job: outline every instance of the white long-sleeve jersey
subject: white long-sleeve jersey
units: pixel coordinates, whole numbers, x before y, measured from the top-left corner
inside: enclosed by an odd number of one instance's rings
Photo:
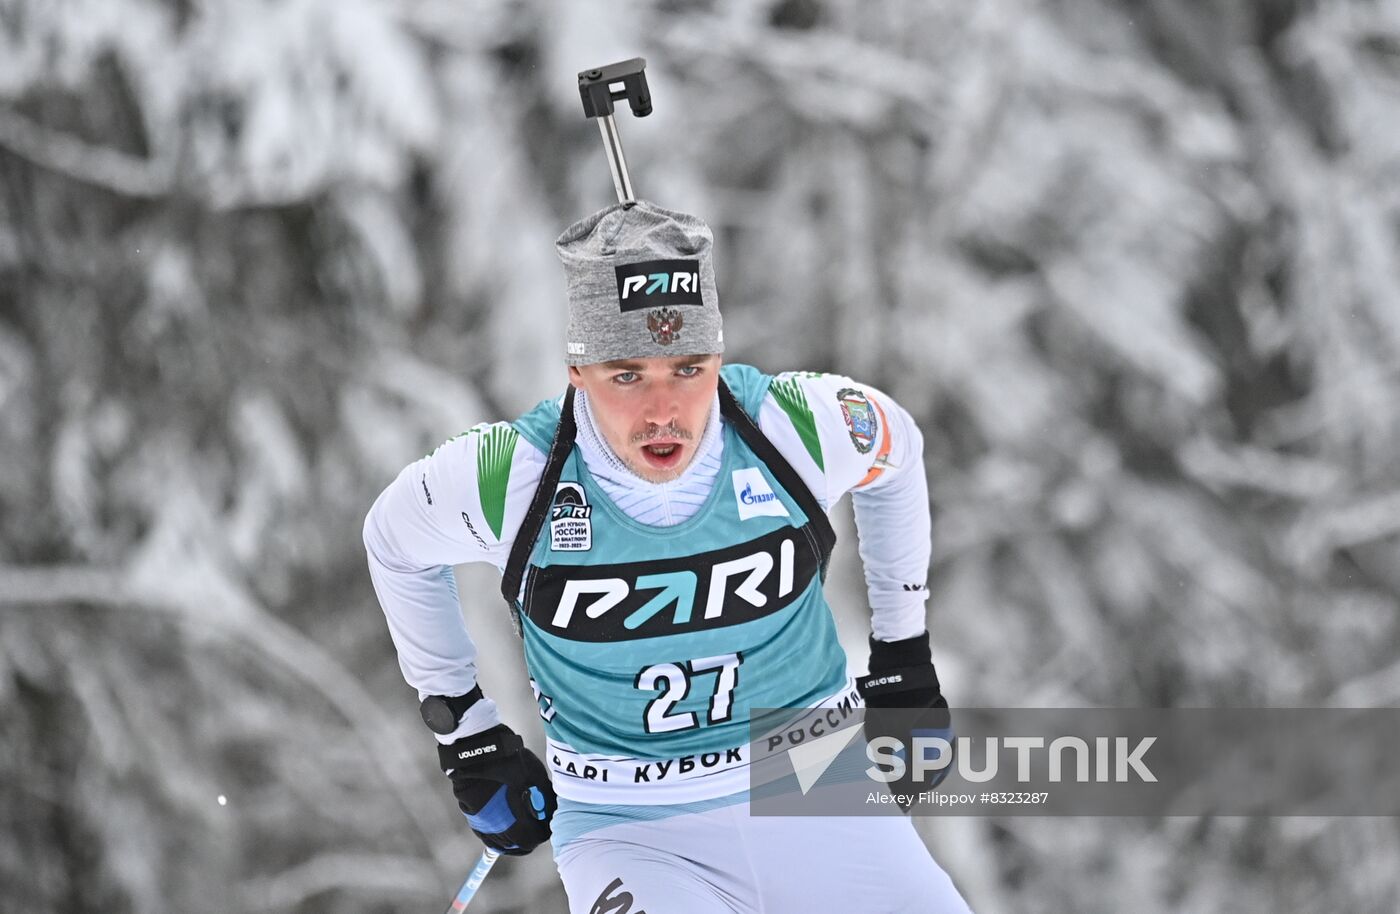
[[[546,455],[517,434],[509,423],[482,424],[444,443],[431,454],[407,466],[376,500],[366,519],[363,533],[374,587],[385,614],[404,678],[421,696],[464,694],[476,685],[476,648],[463,621],[451,565],[486,561],[504,570],[518,529],[545,467]],[[922,461],[923,439],[911,416],[886,394],[837,374],[787,373],[775,377],[756,419],[762,431],[790,463],[826,511],[850,490],[876,639],[888,641],[911,637],[925,630],[926,581],[931,550],[929,501]],[[679,479],[653,484],[631,473],[596,431],[586,397],[576,395],[577,447],[589,472],[612,501],[631,518],[647,525],[670,526],[690,518],[716,485],[723,445],[718,397],[693,459]],[[437,737],[444,744],[500,722],[495,704],[488,697],[472,706],[455,732]]]

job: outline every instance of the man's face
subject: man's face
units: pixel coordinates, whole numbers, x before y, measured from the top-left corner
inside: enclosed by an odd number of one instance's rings
[[[703,435],[717,387],[721,362],[719,354],[620,360],[569,368],[570,383],[586,392],[595,422],[608,443],[636,475],[652,482],[664,482],[677,478],[688,466]]]

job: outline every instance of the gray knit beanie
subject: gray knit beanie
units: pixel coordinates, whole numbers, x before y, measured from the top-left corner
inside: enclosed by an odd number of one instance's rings
[[[697,217],[661,208],[647,201],[614,204],[570,226],[557,238],[556,247],[565,270],[569,312],[566,364],[584,365],[620,359],[723,353],[723,335],[711,252],[713,239],[709,227]]]

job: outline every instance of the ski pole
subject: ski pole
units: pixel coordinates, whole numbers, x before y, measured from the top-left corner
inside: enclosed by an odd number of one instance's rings
[[[472,899],[500,855],[500,852],[488,847],[483,852],[478,862],[459,890],[445,914],[458,914],[465,909]]]
[[[639,57],[580,72],[577,77],[586,118],[597,118],[619,202],[626,203],[635,199],[617,125],[613,115],[615,100],[626,99],[635,117],[645,117],[653,111],[645,74],[645,59]]]

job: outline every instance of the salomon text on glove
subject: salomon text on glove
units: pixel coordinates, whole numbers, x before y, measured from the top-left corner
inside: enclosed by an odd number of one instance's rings
[[[858,679],[857,687],[865,701],[865,731],[868,741],[883,736],[896,738],[905,749],[897,754],[904,769],[902,776],[889,783],[890,794],[906,796],[936,787],[952,768],[954,736],[951,717],[932,661],[929,636],[926,632],[912,638],[890,642],[870,638],[869,674]],[[950,747],[945,761],[937,748],[921,751],[922,758],[911,755],[916,745],[913,740],[920,737],[945,739]]]
[[[472,830],[488,846],[509,855],[525,855],[549,838],[551,833],[550,823],[557,806],[557,799],[544,765],[513,730],[502,724],[439,748],[440,763],[451,781],[455,797]]]

